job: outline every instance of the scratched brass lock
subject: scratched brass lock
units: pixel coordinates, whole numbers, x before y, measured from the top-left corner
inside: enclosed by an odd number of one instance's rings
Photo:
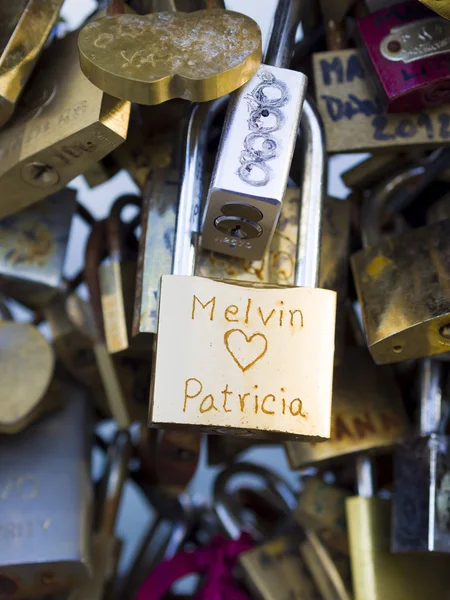
[[[92,83],[113,96],[141,104],[159,104],[175,97],[199,102],[212,100],[230,93],[240,87],[252,77],[261,63],[261,33],[257,24],[247,16],[231,11],[217,10],[201,10],[194,13],[165,12],[142,15],[130,15],[122,14],[111,16],[86,24],[80,32],[78,44],[81,69]]]
[[[49,302],[63,287],[63,270],[72,219],[76,205],[76,192],[68,187],[18,213],[8,216],[0,221],[0,279],[2,287],[9,296],[32,309],[40,308]]]
[[[439,14],[446,19],[450,19],[450,6],[448,2],[444,0],[444,2],[437,0],[419,0],[429,8]]]
[[[181,185],[175,245],[173,275],[162,277],[154,381],[150,405],[150,422],[153,426],[188,425],[215,432],[286,437],[327,438],[329,434],[329,420],[335,313],[335,292],[316,289],[319,273],[318,242],[320,238],[320,210],[323,198],[322,170],[314,174],[306,173],[304,178],[302,210],[299,221],[317,211],[316,227],[305,227],[305,239],[301,237],[294,284],[311,287],[249,286],[236,282],[219,281],[187,275],[195,273],[195,224],[191,221],[195,206],[200,206],[201,190],[190,174],[197,171],[198,153],[193,154],[194,142],[188,139],[186,159],[188,163]],[[304,129],[305,147],[315,155],[316,163],[324,168],[323,139],[312,108],[308,104]],[[315,248],[303,258],[302,254],[311,243]],[[300,377],[302,365],[307,369],[308,378]],[[305,356],[300,366],[293,356]],[[198,140],[200,136],[196,127],[192,128]],[[320,365],[314,362],[320,356]]]
[[[0,476],[0,512],[1,516],[0,557],[0,579],[2,595],[7,598],[28,598],[69,589],[89,578],[91,571],[89,543],[92,511],[92,494],[89,463],[91,428],[89,403],[85,390],[69,380],[62,380],[61,394],[65,400],[65,406],[54,414],[46,416],[27,430],[13,436],[0,436],[0,451],[4,461]]]
[[[0,11],[0,21],[2,25],[0,36],[0,128],[11,118],[17,103],[38,60],[49,35],[59,15],[63,0],[21,0],[16,2],[3,2]]]
[[[87,81],[79,67],[76,43],[78,33],[71,33],[63,39],[56,41],[45,51],[21,101],[14,119],[0,133],[0,184],[2,191],[0,202],[0,219],[25,207],[61,189],[70,181],[113,150],[126,138],[130,109],[129,103],[109,97]]]
[[[377,368],[368,354],[361,348],[348,348],[342,362],[334,369],[331,439],[320,444],[308,443],[286,442],[286,449],[291,468],[298,469],[311,465],[323,466],[362,451],[383,452],[389,451],[394,444],[404,441],[410,434],[410,425],[403,404],[399,389],[389,368]]]

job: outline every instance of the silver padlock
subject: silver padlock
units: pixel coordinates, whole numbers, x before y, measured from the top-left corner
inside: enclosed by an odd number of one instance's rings
[[[0,453],[2,457],[0,482],[0,597],[26,598],[71,588],[87,579],[91,573],[89,538],[91,528],[92,496],[90,473],[90,443],[91,425],[89,404],[84,388],[66,380],[62,392],[68,403],[59,411],[46,417],[18,435],[0,438]]]
[[[288,69],[292,54],[300,10],[300,0],[279,0],[270,42],[265,62],[250,81],[233,94],[228,110],[209,191],[202,226],[202,247],[221,253],[253,260],[261,259],[270,243],[279,218],[297,138],[297,132],[307,85],[307,76]]]
[[[392,552],[425,552],[450,553],[450,438],[444,433],[448,419],[448,406],[445,407],[443,377],[443,362],[427,358],[422,361],[420,367],[420,418],[419,437],[414,440],[398,446],[394,454],[393,527],[391,541]]]

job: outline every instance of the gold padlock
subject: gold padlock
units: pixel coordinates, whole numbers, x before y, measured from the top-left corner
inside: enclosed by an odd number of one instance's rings
[[[0,132],[0,185],[3,193],[0,202],[0,218],[25,208],[29,205],[61,189],[70,181],[113,150],[126,138],[130,109],[130,103],[109,97],[87,81],[79,67],[77,52],[77,33],[73,32],[63,39],[54,42],[45,52],[33,77],[29,84],[14,118],[8,126]]]
[[[40,56],[41,52],[56,21],[64,0],[22,0],[20,1],[3,3],[0,12],[0,20],[2,24],[0,35],[0,128],[11,118],[17,103]]]
[[[376,367],[368,353],[361,348],[349,348],[344,355],[344,361],[334,369],[331,439],[319,444],[310,443],[287,442],[285,446],[291,468],[298,469],[311,465],[324,466],[356,453],[368,450],[378,452],[389,451],[393,445],[406,439],[410,434],[410,424],[404,408],[399,388],[389,367]]]
[[[31,309],[37,309],[48,303],[63,287],[63,270],[72,219],[76,205],[76,193],[74,189],[66,188],[17,213],[0,220],[0,280],[3,288],[8,295]]]

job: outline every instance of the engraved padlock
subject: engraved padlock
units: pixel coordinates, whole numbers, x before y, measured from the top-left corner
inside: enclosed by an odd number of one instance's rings
[[[384,220],[394,208],[408,202],[439,168],[445,167],[448,160],[446,152],[438,152],[433,160],[423,165],[401,170],[392,178],[375,189],[371,197],[364,201],[361,208],[361,221],[365,248],[351,256],[352,270],[363,318],[368,347],[373,358],[379,364],[390,363],[448,352],[450,348],[448,330],[450,303],[448,292],[449,267],[447,242],[450,221],[446,220],[380,239]]]
[[[443,363],[429,358],[422,361],[420,367],[420,418],[419,437],[396,448],[394,455],[394,491],[392,511],[393,515],[391,547],[393,552],[425,552],[450,553],[450,515],[449,504],[450,482],[450,448],[449,439],[445,432],[446,422],[448,418],[448,407],[445,407],[445,385],[443,373]]]
[[[396,151],[408,151],[412,148],[435,147],[448,144],[450,137],[450,113],[447,106],[428,108],[413,114],[384,113],[381,104],[372,86],[372,75],[365,69],[361,50],[354,49],[329,52],[320,52],[313,55],[315,89],[318,108],[323,119],[326,135],[327,151],[332,152],[371,152],[391,150]],[[394,82],[399,78],[393,77]]]
[[[12,116],[18,101],[39,58],[43,48],[59,15],[64,0],[22,0],[18,2],[8,2],[3,4],[0,11],[0,20],[2,24],[2,29],[0,35],[0,127],[4,125]]]
[[[90,475],[90,447],[91,425],[89,403],[84,389],[71,381],[63,380],[61,394],[65,399],[65,407],[54,414],[46,416],[27,430],[14,436],[0,438],[0,445],[3,464],[0,477],[0,525],[2,533],[0,537],[0,589],[5,597],[26,598],[70,588],[88,579],[91,573],[89,539],[91,526],[92,498]]]
[[[213,173],[203,218],[201,243],[204,248],[225,254],[255,260],[261,259],[271,241],[281,210],[297,137],[297,132],[308,79],[302,74],[288,69],[293,49],[294,38],[299,18],[300,2],[296,0],[279,1],[265,64],[261,66],[255,76],[233,96],[228,109]]]
[[[409,554],[399,555],[391,553],[389,546],[391,527],[391,499],[376,495],[372,463],[368,457],[359,457],[356,462],[358,495],[347,499],[346,504],[354,594],[355,600],[366,600],[370,597],[374,600],[390,600],[404,598],[421,600],[426,597],[448,597],[448,593],[450,576],[446,556],[434,556],[430,554],[415,555]]]
[[[107,348],[110,354],[114,354],[127,351],[129,353],[133,350],[131,342],[131,330],[136,281],[136,275],[137,243],[134,253],[127,243],[125,225],[121,220],[121,212],[128,206],[141,206],[140,198],[132,195],[124,195],[117,199],[112,206],[106,224],[106,235],[108,251],[107,259],[99,266],[99,272],[102,308]]]
[[[450,46],[448,39],[450,31],[450,24],[444,19],[436,15],[424,6],[410,0],[381,10],[358,21],[358,34],[362,38],[367,67],[373,75],[371,80],[376,87],[378,95],[388,112],[417,112],[425,108],[434,108],[446,103],[450,97],[450,78],[448,74],[448,65]]]
[[[215,281],[194,276],[196,231],[191,219],[198,219],[194,209],[200,205],[198,190],[189,196],[183,192],[193,185],[186,176],[196,169],[190,158],[191,169],[184,174],[178,210],[178,226],[176,232],[173,275],[162,277],[156,357],[149,421],[152,426],[186,425],[201,427],[210,432],[316,439],[327,438],[330,432],[330,404],[335,322],[336,293],[316,288],[319,277],[320,236],[325,172],[324,145],[320,123],[311,104],[305,101],[303,133],[303,154],[306,158],[306,170],[301,190],[302,203],[299,219],[299,239],[296,252],[295,285],[308,287],[281,287],[247,286],[238,282]],[[308,376],[303,378],[300,372],[304,366]]]
[[[86,80],[79,66],[76,43],[78,32],[73,32],[63,39],[55,41],[44,53],[12,120],[0,133],[0,182],[2,193],[0,204],[0,218],[21,210],[33,203],[61,189],[70,181],[113,150],[126,138],[131,103],[115,99],[105,94]]]
[[[0,285],[9,296],[32,309],[40,308],[49,302],[63,287],[63,270],[73,214],[76,207],[76,193],[74,189],[66,188],[19,212],[0,220]]]

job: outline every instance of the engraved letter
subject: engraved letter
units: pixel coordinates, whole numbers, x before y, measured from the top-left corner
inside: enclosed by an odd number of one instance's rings
[[[263,325],[266,326],[273,315],[275,313],[275,309],[272,309],[272,310],[267,318],[265,319],[261,309],[262,308],[258,307],[258,312],[262,321]]]
[[[229,322],[237,322],[240,320],[238,319],[233,319],[228,317],[228,313],[229,314],[236,316],[239,312],[239,308],[235,305],[231,305],[226,308],[224,315],[225,320]]]
[[[299,415],[305,418],[307,417],[307,414],[302,412],[302,401],[298,398],[296,398],[291,401],[289,408],[292,415],[293,416],[297,416]],[[298,403],[298,407],[296,412],[294,412],[293,407],[294,403]]]
[[[213,409],[219,412],[219,409],[215,406],[214,402],[214,398],[212,394],[208,394],[202,401],[200,405],[200,413],[204,413],[208,412]],[[210,403],[205,406],[205,404],[208,399],[210,399]]]
[[[376,429],[372,421],[371,422],[371,417],[367,411],[363,418],[357,417],[353,417],[353,424],[357,434],[361,440],[362,439],[365,438],[367,433],[376,434]]]
[[[214,297],[209,301],[204,304],[194,295],[193,298],[192,313],[191,317],[193,321],[195,317],[195,302],[197,301],[204,310],[208,305],[212,304],[210,312],[210,320],[213,321],[214,317],[214,313],[215,307],[216,297]]]
[[[303,328],[304,324],[303,319],[303,315],[301,310],[297,309],[298,310],[289,310],[291,316],[290,317],[290,324],[293,328],[294,324],[294,317],[297,312],[300,316],[300,327]]]
[[[242,395],[240,394],[238,394],[240,402],[241,413],[242,412],[244,412],[245,406],[245,398],[250,395],[250,393],[246,393]]]
[[[275,396],[272,394],[268,394],[263,398],[261,409],[263,413],[270,415],[274,415],[275,413],[274,411],[270,411],[265,409],[265,404],[266,400],[271,399],[274,403],[275,399]]]
[[[227,397],[228,395],[232,395],[233,392],[229,391],[229,388],[227,383],[225,389],[220,392],[224,395],[224,399],[223,406],[224,412],[231,412],[231,409],[227,409],[226,405],[227,403]]]
[[[185,382],[184,403],[183,412],[186,412],[187,403],[187,399],[197,397],[202,391],[203,390],[203,386],[201,382],[195,378],[190,378]],[[198,393],[192,394],[194,395],[188,393],[189,387],[190,382],[195,382],[198,384],[199,388],[197,392]]]
[[[339,441],[346,437],[352,440],[355,438],[352,433],[347,426],[344,420],[341,416],[337,416],[335,420],[334,427],[334,434],[332,430],[331,437]]]

